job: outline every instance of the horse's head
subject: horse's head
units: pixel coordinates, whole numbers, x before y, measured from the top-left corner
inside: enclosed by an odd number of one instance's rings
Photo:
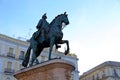
[[[65,25],[68,25],[69,24],[68,15],[66,13],[65,11],[65,13],[60,15],[60,21],[61,23],[65,23]]]
[[[61,14],[55,17],[50,24],[54,29],[55,26],[61,28],[59,29],[63,29],[65,26],[66,25],[70,24],[69,23],[68,16],[66,13],[66,12],[63,14]],[[64,27],[63,28],[63,24],[64,22]],[[54,26],[53,27],[53,25],[54,25]]]

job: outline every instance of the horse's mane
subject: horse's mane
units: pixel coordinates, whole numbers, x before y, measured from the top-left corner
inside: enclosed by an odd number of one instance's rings
[[[63,14],[59,14],[61,15],[58,15],[54,18],[50,24],[51,26],[57,18]]]

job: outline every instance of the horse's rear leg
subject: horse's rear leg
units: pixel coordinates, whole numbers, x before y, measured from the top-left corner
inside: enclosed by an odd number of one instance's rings
[[[31,67],[33,64],[35,60],[36,62],[34,63],[39,64],[39,62],[37,58],[41,53],[44,48],[41,46],[34,46],[32,56],[30,64]]]
[[[29,61],[30,55],[31,47],[29,46],[25,55],[25,57],[22,63],[22,66],[27,67]]]
[[[36,64],[39,64],[39,62],[37,58],[41,53],[44,48],[41,46],[40,45],[36,55]]]
[[[30,62],[30,66],[32,66],[35,60],[37,61],[36,52],[37,54],[37,48],[33,48],[33,50]]]

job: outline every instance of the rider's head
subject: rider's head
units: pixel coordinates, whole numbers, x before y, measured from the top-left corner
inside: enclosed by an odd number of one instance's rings
[[[46,12],[42,17],[42,19],[47,19]]]

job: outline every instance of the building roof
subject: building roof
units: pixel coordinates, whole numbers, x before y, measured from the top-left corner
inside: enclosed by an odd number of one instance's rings
[[[3,41],[7,41],[21,45],[23,45],[27,47],[29,46],[29,42],[25,41],[24,41],[10,37],[2,34],[0,34],[0,39],[5,40]]]
[[[88,71],[83,73],[81,76],[85,76],[99,69],[104,67],[105,66],[113,66],[120,67],[120,62],[112,61],[107,61],[93,68]]]

